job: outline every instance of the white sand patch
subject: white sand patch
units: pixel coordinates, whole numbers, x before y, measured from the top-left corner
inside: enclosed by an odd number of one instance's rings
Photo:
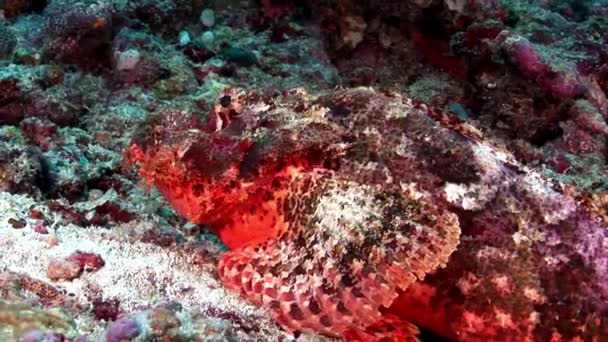
[[[108,229],[97,227],[82,228],[73,225],[57,226],[47,235],[38,234],[28,225],[21,229],[14,229],[8,222],[9,218],[26,219],[29,208],[37,203],[27,196],[0,193],[0,270],[18,273],[47,282],[63,290],[78,303],[88,304],[90,299],[100,297],[106,300],[119,299],[123,310],[128,313],[146,310],[163,303],[177,302],[187,311],[204,313],[207,308],[222,312],[229,312],[254,323],[259,330],[246,336],[239,336],[239,340],[273,341],[280,339],[289,340],[289,336],[280,330],[265,311],[249,304],[234,293],[225,291],[221,283],[214,275],[215,266],[211,258],[209,267],[204,266],[198,267],[188,263],[176,247],[165,248],[138,241],[128,232],[152,226],[152,222],[133,222]],[[46,276],[48,262],[54,258],[64,258],[77,250],[100,254],[106,265],[96,272],[85,272],[81,277],[71,281],[50,281]],[[79,330],[91,332],[95,327],[83,327],[79,325]],[[91,318],[81,320],[91,323]]]

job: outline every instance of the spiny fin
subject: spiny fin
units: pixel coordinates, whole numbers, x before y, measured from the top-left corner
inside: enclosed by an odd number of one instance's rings
[[[384,314],[380,320],[372,325],[366,328],[365,331],[351,330],[345,332],[343,338],[349,342],[420,342],[416,335],[420,334],[418,329],[415,325],[403,320],[396,316],[391,314]]]
[[[410,190],[390,191],[376,185],[364,185],[318,173],[296,173],[284,196],[275,196],[278,221],[290,226],[277,237],[260,244],[247,246],[227,252],[221,260],[218,268],[220,276],[228,288],[236,290],[249,299],[269,308],[274,318],[288,331],[314,331],[334,336],[343,336],[349,332],[364,332],[369,327],[383,322],[378,308],[389,306],[396,297],[398,292],[445,263],[458,244],[460,231],[456,216],[433,205],[425,195]],[[404,331],[415,331],[410,327]]]

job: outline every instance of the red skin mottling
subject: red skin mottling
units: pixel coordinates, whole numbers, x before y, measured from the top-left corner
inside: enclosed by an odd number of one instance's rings
[[[604,225],[590,215],[585,206],[536,173],[525,168],[471,126],[403,98],[359,87],[314,98],[298,97],[298,93],[265,98],[248,98],[230,92],[213,106],[211,124],[192,122],[193,115],[168,113],[136,138],[127,156],[141,164],[140,176],[159,188],[178,212],[192,221],[209,224],[232,249],[223,255],[217,270],[226,287],[268,309],[274,319],[287,331],[314,331],[355,341],[381,340],[378,330],[406,333],[415,338],[415,324],[454,340],[583,340],[602,337],[607,323],[602,320],[606,293],[603,246],[608,239]],[[575,119],[592,128],[587,115]],[[404,273],[396,260],[409,263]],[[423,236],[408,227],[422,227]],[[407,249],[419,245],[418,254]],[[408,340],[393,334],[392,340]]]
[[[242,184],[227,192],[222,192],[222,187],[216,187],[204,197],[199,197],[192,193],[192,183],[166,182],[156,179],[155,183],[158,189],[165,197],[176,211],[194,223],[204,223],[210,227],[231,250],[237,249],[247,246],[254,246],[275,239],[286,231],[289,226],[280,215],[273,213],[264,216],[252,215],[248,208],[254,206],[263,200],[264,191],[249,192],[246,185]],[[397,299],[394,305],[383,315],[381,320],[364,330],[353,329],[345,331],[343,337],[348,341],[416,341],[415,335],[419,332],[415,327],[407,322],[416,307],[409,302]],[[183,174],[191,168],[181,168],[168,163],[164,165],[165,171],[179,179],[189,178]],[[205,211],[208,207],[192,204],[202,202],[210,203],[223,203],[218,210],[210,212]],[[270,189],[273,185],[271,179],[277,182],[281,177],[279,171],[279,176],[272,177],[265,181],[261,180]],[[228,276],[219,271],[225,282],[235,281],[236,286],[241,283],[240,276],[233,280],[225,279]],[[289,326],[289,322],[275,317],[283,326]],[[131,149],[130,154],[141,155],[141,151],[137,149]],[[194,183],[198,183],[200,179],[194,179],[190,175],[190,180]],[[452,333],[444,329],[438,331],[445,332],[448,337]],[[305,160],[300,160],[293,163],[306,164]],[[227,203],[240,203],[237,205],[231,205]],[[237,198],[246,200],[238,202]],[[149,160],[148,156],[141,160]],[[230,264],[223,267],[231,267]]]
[[[361,244],[361,248],[380,248],[369,252],[376,256],[370,256],[382,277],[373,277],[361,268],[353,273],[353,280],[338,281],[327,289],[311,279],[299,286],[294,274],[271,270],[286,267],[293,261],[309,259],[316,263],[314,274],[326,279],[339,279],[345,270],[332,266],[346,251],[333,256],[312,255],[303,244],[329,238],[316,225],[324,214],[311,221],[311,216],[317,215],[313,204],[335,191],[347,194],[351,186],[362,186],[357,183],[342,183],[331,176],[345,143],[339,141],[341,126],[312,121],[303,114],[296,127],[285,129],[292,117],[280,111],[274,116],[262,114],[244,104],[257,103],[262,95],[251,93],[247,95],[229,92],[220,97],[204,122],[180,113],[166,113],[161,119],[164,123],[152,121],[126,153],[127,160],[140,163],[140,176],[150,184],[155,186],[177,212],[192,222],[209,226],[232,251],[225,254],[218,266],[218,272],[227,287],[237,291],[257,304],[269,307],[275,320],[288,331],[312,330],[354,341],[416,341],[417,327],[397,316],[379,313],[378,308],[391,302],[398,294],[398,289],[406,287],[416,276],[434,267],[436,260],[414,257],[406,270],[401,269],[398,262],[408,254],[396,250],[389,261],[383,261],[384,247],[371,242],[376,236],[375,228],[355,234],[349,230],[346,216],[345,226],[332,226],[331,234],[346,234],[352,245]],[[421,237],[421,243],[429,243],[438,260],[447,258],[441,239],[451,239],[445,246],[453,246],[456,230],[450,218],[440,211],[436,214],[453,229],[443,235]],[[372,206],[365,210],[380,210],[377,216],[369,216],[370,227],[379,226],[384,210],[397,216],[406,211]],[[306,108],[306,102],[298,100],[297,95],[285,93],[284,98],[295,101],[294,108]],[[379,193],[373,197],[379,206],[386,205],[384,198],[392,193]],[[381,189],[370,184],[360,189],[371,192]],[[318,300],[320,309],[310,306],[311,300]],[[349,114],[347,109],[338,111],[339,117]],[[301,212],[305,221],[298,224],[297,217]],[[316,277],[310,273],[300,273],[305,277]],[[419,201],[404,196],[403,201]],[[415,211],[409,217],[418,219]],[[394,237],[401,236],[402,232],[396,231]]]

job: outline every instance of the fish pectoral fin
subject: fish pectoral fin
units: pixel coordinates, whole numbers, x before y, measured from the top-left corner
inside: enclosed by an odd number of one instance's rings
[[[418,342],[420,341],[417,336],[419,332],[418,328],[410,322],[401,319],[397,316],[390,314],[384,314],[380,320],[363,330],[347,330],[344,334],[344,340],[348,342]]]
[[[416,329],[411,323],[383,318],[379,308],[389,306],[397,297],[399,292],[446,262],[458,243],[460,231],[456,216],[433,205],[432,200],[417,193],[387,191],[381,186],[360,184],[323,175],[303,174],[294,179],[281,204],[277,206],[289,227],[282,234],[265,242],[232,250],[225,254],[219,264],[219,273],[226,286],[239,292],[248,299],[269,309],[275,320],[288,331],[310,331],[341,337],[347,334],[369,334],[366,329],[393,330],[405,338],[386,341],[414,341]]]

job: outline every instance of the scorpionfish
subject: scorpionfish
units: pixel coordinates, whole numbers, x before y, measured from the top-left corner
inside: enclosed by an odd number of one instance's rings
[[[190,221],[210,227],[230,249],[220,259],[218,273],[226,287],[266,309],[287,332],[315,332],[352,341],[416,341],[420,326],[451,339],[467,341],[523,341],[600,340],[607,327],[608,259],[598,254],[608,243],[605,227],[575,201],[533,172],[519,165],[509,154],[482,140],[481,133],[397,94],[380,92],[369,88],[353,88],[312,96],[299,89],[268,95],[234,89],[224,89],[206,116],[184,111],[168,111],[154,117],[137,132],[127,153],[128,160],[139,163],[139,174],[149,186],[155,186],[177,212]],[[572,270],[573,265],[585,266],[586,272]],[[577,283],[560,284],[560,277]]]

